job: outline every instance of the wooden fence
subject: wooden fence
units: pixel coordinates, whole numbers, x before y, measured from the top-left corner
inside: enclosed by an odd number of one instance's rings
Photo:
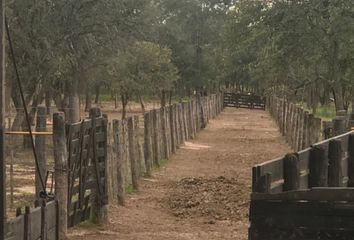
[[[275,120],[280,129],[280,131],[285,138],[288,143],[294,150],[299,151],[308,147],[312,144],[318,142],[323,138],[322,123],[320,118],[314,117],[314,115],[305,110],[299,106],[284,99],[273,96],[269,96],[267,100],[267,108],[270,114]]]
[[[245,108],[254,109],[261,109],[265,110],[265,108],[266,102],[264,97],[256,95],[245,94],[239,93],[224,93],[224,106],[227,107]]]
[[[27,206],[23,215],[19,209],[17,212],[17,217],[9,221],[7,225],[7,233],[6,240],[36,240],[40,239],[49,240],[55,240],[59,239],[58,224],[58,201],[52,201],[48,203],[43,202],[41,206],[37,206],[32,209]]]
[[[100,109],[94,108],[90,110],[90,117],[74,124],[65,124],[64,113],[55,113],[53,117],[53,137],[55,168],[55,201],[38,201],[35,208],[26,207],[25,215],[18,209],[16,218],[8,221],[7,234],[6,240],[35,240],[39,239],[54,240],[65,238],[67,227],[71,227],[89,219],[102,223],[107,220],[107,206],[108,200],[115,201],[123,205],[126,192],[139,189],[139,179],[143,176],[150,176],[153,168],[160,166],[187,140],[195,137],[197,132],[206,127],[209,120],[216,117],[223,110],[223,94],[219,93],[204,97],[199,97],[187,102],[183,102],[159,109],[155,109],[144,114],[143,122],[137,115],[123,120],[115,120],[109,125],[106,116],[102,116]]]
[[[198,132],[206,126],[209,120],[216,117],[223,110],[223,95],[221,93],[203,97],[195,98],[188,102],[183,102],[162,108],[146,112],[141,120],[137,115],[124,120],[113,120],[109,132],[111,145],[110,154],[110,159],[108,163],[108,184],[109,200],[117,200],[120,204],[124,205],[126,191],[139,190],[139,178],[147,176],[151,176],[152,169],[165,163],[174,152],[187,140],[195,137]]]
[[[352,239],[354,234],[354,132],[350,132],[331,139],[317,143],[306,149],[296,153],[288,154],[284,157],[261,164],[253,167],[252,188],[250,211],[250,223],[249,240],[294,239],[305,239],[309,240],[322,239]]]

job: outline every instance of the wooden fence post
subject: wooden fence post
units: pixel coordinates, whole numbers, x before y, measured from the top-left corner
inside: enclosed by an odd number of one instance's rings
[[[114,158],[117,163],[117,196],[118,204],[122,205],[123,207],[125,204],[125,176],[124,169],[123,138],[123,129],[121,121],[115,120],[113,122],[113,132],[114,142],[113,146]]]
[[[152,147],[152,139],[151,126],[151,113],[150,111],[144,113],[144,151],[145,163],[146,175],[149,177],[151,177],[151,168],[153,164]]]
[[[143,175],[144,172],[145,174],[145,166],[144,153],[145,152],[141,151],[140,137],[139,135],[140,131],[140,127],[139,124],[140,120],[139,115],[135,115],[134,118],[134,129],[135,137],[134,135],[135,141],[135,152],[137,161],[136,165],[137,163],[138,178]]]
[[[67,231],[67,220],[68,212],[67,213],[68,204],[68,157],[66,141],[65,124],[65,116],[63,112],[53,114],[53,143],[54,151],[55,173],[55,192],[59,205],[58,213],[59,215],[58,219],[59,219],[58,223],[59,239],[66,239]]]
[[[298,190],[300,186],[300,165],[298,157],[296,154],[289,154],[285,156],[284,161],[284,185],[283,190],[286,191]]]
[[[347,117],[345,116],[336,116],[333,120],[333,135],[336,136],[340,135],[346,132],[347,130]]]
[[[185,141],[189,139],[188,123],[187,112],[187,103],[183,102],[182,105],[183,119],[184,127],[184,131]]]
[[[180,103],[178,105],[179,117],[180,127],[179,131],[180,130],[181,141],[180,143],[181,145],[184,144],[186,138],[185,137],[184,124],[185,126],[184,121],[183,105],[184,104]]]
[[[308,145],[309,140],[308,142],[309,123],[309,112],[305,111],[303,111],[303,117],[302,138],[302,142],[300,151],[301,150],[306,148],[310,145]]]
[[[133,117],[129,117],[128,120],[128,124],[129,152],[130,162],[132,178],[132,185],[134,190],[139,190],[139,175],[138,171],[139,171],[137,156],[136,155],[136,147],[134,122],[134,118]]]
[[[160,155],[160,138],[159,129],[158,118],[158,114],[156,109],[155,108],[152,112],[153,116],[153,131],[152,129],[153,135],[153,144],[154,150],[153,148],[154,161],[155,165],[159,167],[160,165],[161,156]]]
[[[168,159],[169,157],[169,152],[168,147],[169,149],[168,143],[167,128],[166,111],[167,113],[166,107],[162,107],[160,111],[161,125],[162,139],[163,157],[164,159]]]
[[[310,153],[310,159],[309,168],[310,172],[309,177],[309,188],[316,187],[327,187],[328,185],[328,157],[327,157],[325,148],[321,146],[315,146],[311,148]]]
[[[41,176],[43,181],[45,181],[46,173],[46,158],[45,154],[46,150],[46,136],[41,136],[39,135],[35,137],[35,143],[36,153],[38,161],[39,169],[40,174],[36,171],[35,179],[36,185],[36,196],[37,200],[41,200],[40,193],[41,192],[46,190],[44,189],[43,189],[41,181],[39,175],[42,175]],[[38,132],[45,132],[46,130],[46,121],[47,117],[46,108],[45,106],[38,106],[37,109],[36,130]]]
[[[175,106],[177,105],[172,105],[169,107],[170,109],[169,115],[170,119],[170,125],[171,143],[171,152],[174,153],[176,152],[176,133],[175,128],[176,130],[175,123],[176,125],[175,112]]]
[[[107,160],[104,163],[104,168],[105,172],[104,177],[105,177],[102,192],[99,190],[100,184],[97,184],[97,188],[92,188],[92,198],[93,202],[92,209],[92,216],[93,222],[100,224],[106,223],[108,219],[108,212],[106,202],[102,199],[106,197],[107,183]],[[93,160],[96,168],[95,181],[101,181],[100,177],[101,177],[99,166],[99,162],[96,156],[98,144],[97,140],[96,131],[96,118],[102,117],[102,114],[100,108],[90,108],[89,115],[92,122],[92,128],[93,136],[92,140]],[[107,139],[107,135],[105,131],[105,136]]]
[[[348,187],[354,187],[354,134],[352,134],[349,136],[348,145],[348,156],[349,154],[348,161],[348,175],[349,179],[348,183]]]
[[[329,145],[328,156],[329,160],[328,175],[328,186],[331,187],[340,187],[343,185],[342,160],[342,153],[341,140],[334,139],[336,140],[330,140]]]

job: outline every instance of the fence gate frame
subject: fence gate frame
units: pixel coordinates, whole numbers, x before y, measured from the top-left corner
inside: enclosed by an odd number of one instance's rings
[[[68,163],[69,163],[68,190],[68,227],[72,227],[91,218],[96,218],[99,214],[100,208],[108,203],[107,176],[106,177],[107,157],[107,131],[108,119],[102,116],[99,109],[91,109],[90,114],[90,119],[85,119],[78,123],[70,124],[66,125],[67,131]]]

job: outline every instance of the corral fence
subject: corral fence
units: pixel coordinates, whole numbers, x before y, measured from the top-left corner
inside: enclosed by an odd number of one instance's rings
[[[266,102],[266,101],[265,97],[260,96],[252,94],[234,93],[224,93],[224,107],[248,108],[251,109],[261,109],[265,110]]]
[[[223,94],[219,93],[203,97],[196,97],[187,102],[182,102],[161,108],[145,112],[143,116],[135,116],[122,120],[113,120],[110,124],[109,139],[111,146],[109,153],[110,157],[108,162],[109,178],[108,186],[109,190],[109,199],[117,202],[123,206],[125,201],[125,196],[127,192],[139,190],[139,179],[143,177],[147,177],[151,176],[153,168],[161,166],[165,163],[176,150],[188,140],[195,138],[197,133],[201,130],[206,127],[210,119],[214,118],[223,110]]]
[[[334,239],[353,239],[354,233],[354,132],[348,132],[350,122],[345,114],[341,113],[330,122],[323,122],[299,106],[284,99],[272,96],[267,99],[267,108],[279,127],[289,144],[296,152],[290,153],[283,157],[252,167],[252,191],[249,217],[251,224],[249,231],[249,240],[293,239],[297,240]],[[327,138],[334,135],[338,136],[327,139]]]
[[[203,97],[196,97],[187,102],[182,102],[143,113],[143,118],[135,116],[122,120],[114,120],[110,123],[107,117],[97,108],[90,109],[90,117],[73,124],[66,124],[64,113],[54,113],[53,118],[53,133],[45,133],[46,136],[53,135],[54,162],[54,179],[55,191],[54,200],[48,198],[48,202],[37,198],[34,208],[26,207],[23,214],[21,208],[17,209],[16,218],[8,221],[6,240],[29,240],[46,239],[51,240],[64,239],[68,228],[90,219],[94,222],[103,223],[107,221],[107,206],[108,202],[124,205],[126,193],[139,190],[139,178],[151,176],[153,168],[161,166],[187,140],[196,137],[197,132],[205,128],[209,121],[217,116],[223,109],[223,94],[219,93]],[[40,159],[40,165],[45,165],[45,159]],[[41,149],[40,142],[38,141],[37,151]],[[43,134],[39,134],[38,139],[45,137]]]
[[[284,157],[268,162],[253,167],[252,188],[250,211],[250,221],[249,240],[300,239],[314,240],[319,239],[352,239],[354,235],[354,145],[354,132],[350,132],[331,139],[318,143],[302,151],[288,154]]]
[[[341,111],[337,113],[337,116],[330,121],[322,121],[320,118],[316,117],[307,110],[295,103],[291,102],[286,99],[275,96],[267,96],[267,109],[274,120],[279,127],[280,131],[288,143],[294,150],[299,151],[308,147],[312,144],[347,132],[354,126],[354,121],[349,119],[349,117],[345,111]]]
[[[267,100],[267,108],[270,114],[276,123],[279,127],[280,131],[285,138],[288,143],[294,150],[299,151],[308,147],[312,144],[320,141],[323,137],[322,123],[321,119],[316,117],[301,107],[285,99],[274,96],[269,96]]]

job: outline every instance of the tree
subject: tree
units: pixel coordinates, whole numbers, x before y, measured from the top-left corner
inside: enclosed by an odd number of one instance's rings
[[[126,118],[126,106],[128,102],[134,95],[141,97],[143,93],[148,93],[157,94],[160,98],[162,107],[166,104],[165,93],[173,88],[174,84],[178,78],[178,73],[176,68],[171,61],[171,50],[150,42],[137,42],[127,50],[125,53],[111,60],[109,74],[112,76],[114,89],[120,93],[123,105],[122,118]]]

